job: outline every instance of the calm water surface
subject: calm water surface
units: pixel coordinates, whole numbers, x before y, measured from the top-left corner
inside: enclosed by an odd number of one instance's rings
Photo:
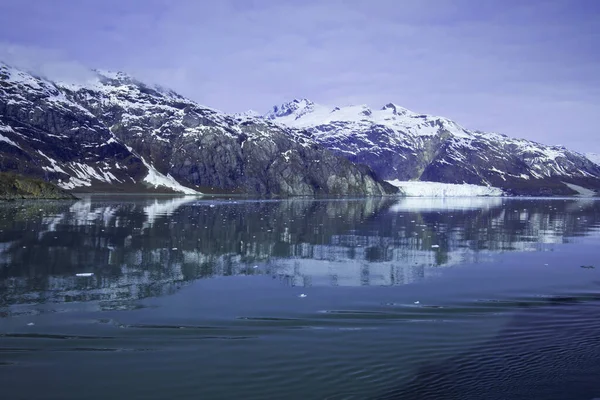
[[[77,202],[29,202],[0,204],[0,387],[2,399],[555,399],[600,399],[600,201],[585,199],[397,199],[253,201],[182,198],[90,197]]]

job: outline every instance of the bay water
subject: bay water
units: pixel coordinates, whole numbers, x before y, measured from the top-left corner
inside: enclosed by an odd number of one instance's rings
[[[406,198],[253,200],[237,198],[93,196],[76,201],[31,201],[0,204],[0,398],[5,399],[542,399],[600,399],[600,201],[595,199],[465,198]]]

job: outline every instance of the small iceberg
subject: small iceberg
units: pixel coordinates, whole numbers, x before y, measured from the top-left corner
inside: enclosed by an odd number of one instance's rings
[[[89,277],[94,275],[94,273],[77,273],[76,276],[79,277]]]

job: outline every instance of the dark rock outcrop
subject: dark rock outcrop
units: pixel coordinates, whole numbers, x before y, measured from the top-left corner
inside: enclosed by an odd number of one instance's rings
[[[36,199],[65,199],[76,200],[75,196],[51,183],[38,179],[21,176],[16,174],[0,172],[0,200]]]

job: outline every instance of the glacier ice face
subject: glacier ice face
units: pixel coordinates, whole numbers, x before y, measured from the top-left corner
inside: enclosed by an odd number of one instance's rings
[[[390,180],[389,183],[399,188],[401,193],[405,196],[410,197],[467,197],[490,196],[503,196],[504,192],[499,188],[478,185],[464,184],[451,184],[435,182],[411,181]]]

